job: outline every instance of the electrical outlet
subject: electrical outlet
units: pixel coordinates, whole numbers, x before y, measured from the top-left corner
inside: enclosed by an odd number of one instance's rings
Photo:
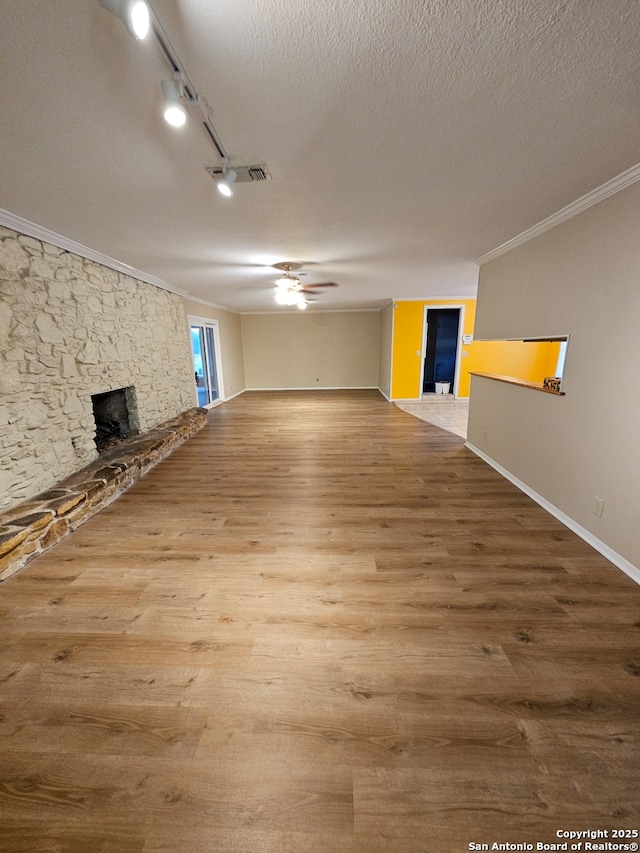
[[[602,517],[605,502],[602,498],[596,496],[594,499],[592,513],[599,517]]]
[[[484,430],[483,433],[483,437],[484,441],[486,441],[488,436],[488,434],[487,430]]]

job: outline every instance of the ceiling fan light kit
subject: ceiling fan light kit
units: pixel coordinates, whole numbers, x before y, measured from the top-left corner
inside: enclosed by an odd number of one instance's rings
[[[303,285],[299,277],[291,274],[293,270],[299,270],[303,264],[297,263],[281,262],[273,265],[275,269],[282,270],[285,274],[275,281],[275,299],[278,304],[285,306],[296,306],[302,310],[306,309],[310,300],[315,301],[316,288],[337,287],[337,283],[329,282]],[[308,298],[309,293],[314,294],[312,300]],[[303,271],[300,275],[307,275]]]
[[[294,280],[288,276],[284,276],[276,280],[276,288],[285,288],[289,287]],[[295,281],[299,281],[297,278]]]
[[[307,303],[304,294],[293,288],[276,288],[275,299],[278,304],[289,307],[296,306],[300,308],[306,308]]]

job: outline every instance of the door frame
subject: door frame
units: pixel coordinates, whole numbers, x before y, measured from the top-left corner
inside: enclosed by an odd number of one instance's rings
[[[198,399],[198,392],[193,369],[193,360],[194,356],[192,344],[191,331],[191,326],[210,327],[213,331],[214,353],[216,368],[216,378],[218,385],[218,398],[202,407],[203,408],[209,409],[221,404],[225,401],[223,376],[220,341],[219,326],[218,320],[188,314],[187,319],[188,327],[189,347],[191,355],[191,374],[193,378],[193,390],[196,406],[200,405]],[[207,345],[205,335],[205,346]]]
[[[458,309],[459,313],[458,334],[456,346],[456,355],[453,392],[454,399],[458,399],[458,394],[460,378],[460,361],[462,357],[462,341],[464,325],[464,319],[465,305],[462,303],[452,303],[438,304],[428,304],[423,306],[422,340],[419,385],[418,388],[418,399],[421,399],[423,394],[424,374],[424,363],[426,356],[428,314],[429,310],[445,310]]]

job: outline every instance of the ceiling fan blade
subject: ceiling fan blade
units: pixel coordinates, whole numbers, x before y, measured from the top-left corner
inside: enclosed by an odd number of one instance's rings
[[[303,285],[303,290],[315,288],[330,287],[338,287],[337,283],[333,282],[325,282],[323,283],[319,283],[314,284],[312,283]]]

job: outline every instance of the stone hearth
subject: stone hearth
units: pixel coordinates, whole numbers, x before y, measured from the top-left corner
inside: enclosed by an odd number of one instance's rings
[[[113,501],[154,466],[205,425],[207,413],[205,409],[193,408],[141,435],[129,439],[108,450],[93,462],[46,491],[0,515],[0,581],[6,579]]]

